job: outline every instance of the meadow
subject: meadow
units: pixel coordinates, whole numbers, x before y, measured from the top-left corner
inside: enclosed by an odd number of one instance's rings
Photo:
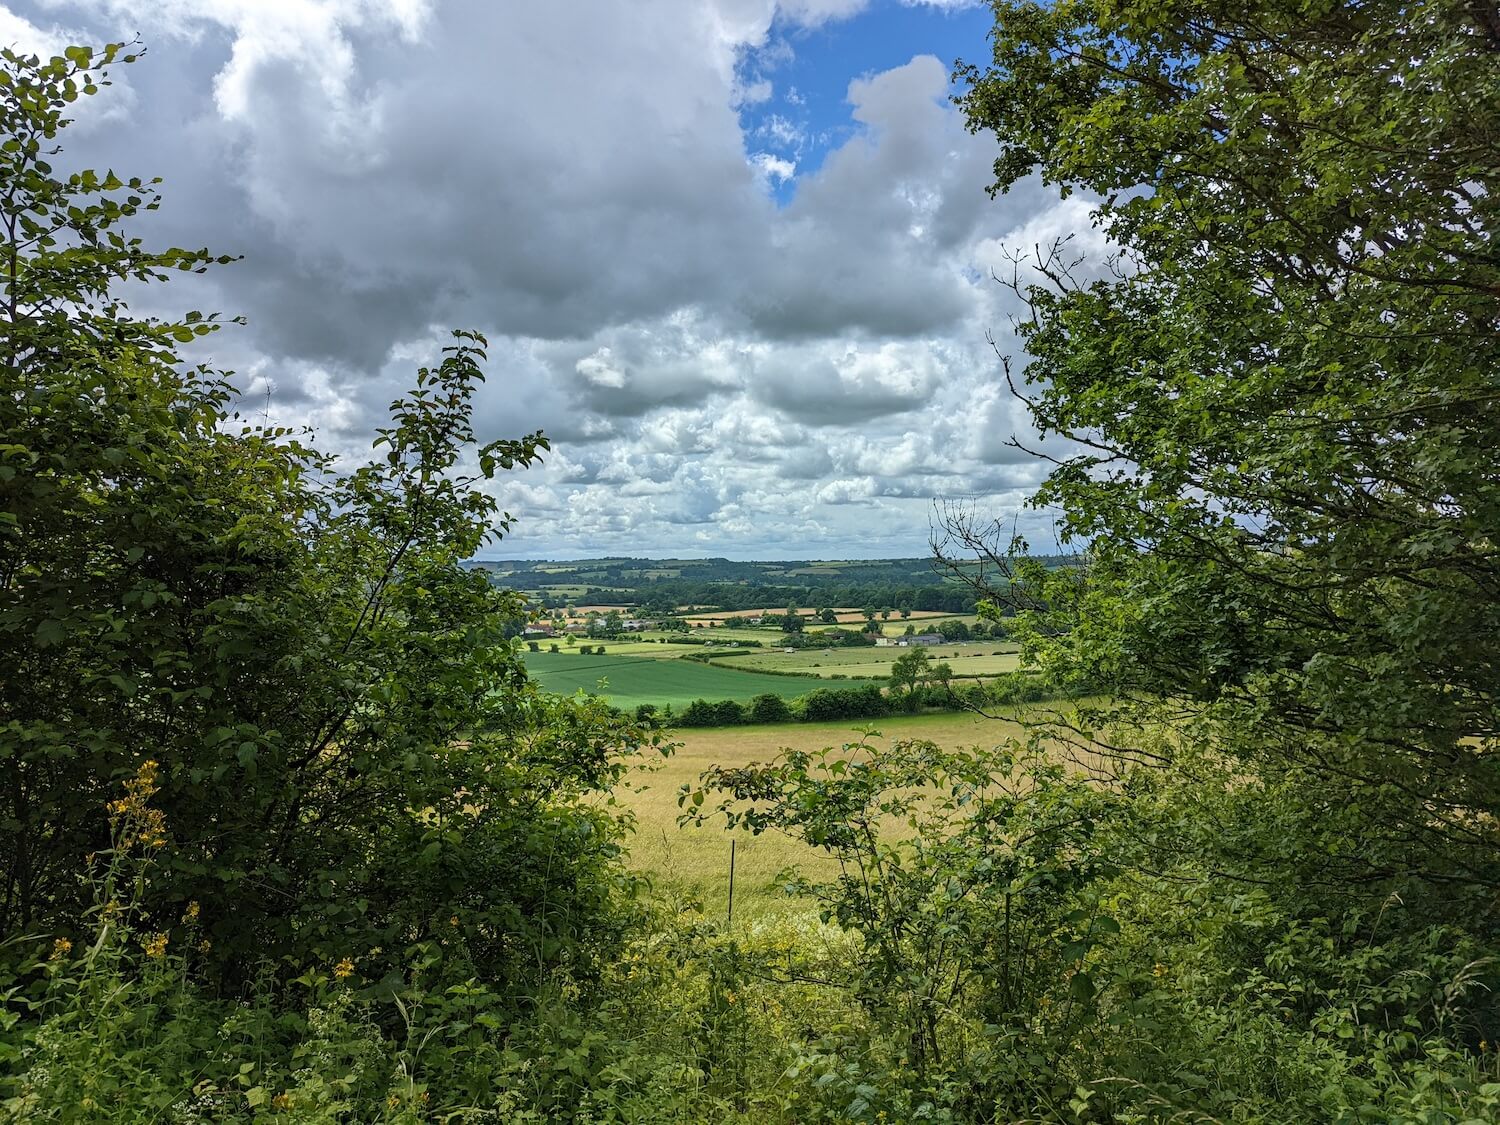
[[[830,874],[837,869],[830,858],[782,835],[724,831],[721,820],[698,827],[678,827],[678,795],[683,785],[694,785],[709,766],[734,766],[772,759],[783,749],[812,750],[858,742],[862,728],[847,721],[672,731],[678,749],[664,764],[644,767],[616,789],[613,799],[636,816],[636,830],[628,845],[630,867],[650,878],[654,892],[665,901],[683,906],[699,902],[708,917],[723,919],[727,908],[731,835],[735,841],[735,917],[747,921],[766,914],[804,911],[807,903],[785,895],[775,876],[794,864],[811,873]],[[995,747],[1022,733],[1020,723],[1009,719],[988,719],[965,713],[892,717],[872,722],[881,740],[927,739],[946,747]]]
[[[525,654],[528,671],[545,690],[568,695],[580,690],[605,695],[613,705],[629,710],[644,703],[681,709],[696,699],[748,701],[761,694],[773,694],[790,699],[830,684],[813,676],[781,676],[732,669],[693,661],[618,654],[606,642],[606,656],[584,655],[577,652],[540,652]],[[602,690],[598,681],[608,681]],[[653,646],[662,651],[669,646]]]

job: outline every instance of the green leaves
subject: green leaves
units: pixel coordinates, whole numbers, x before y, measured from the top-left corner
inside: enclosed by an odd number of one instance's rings
[[[1313,800],[1357,803],[1390,853],[1363,848],[1370,873],[1421,870],[1482,885],[1494,879],[1495,851],[1463,826],[1500,810],[1499,723],[1492,671],[1500,660],[1500,564],[1491,529],[1500,525],[1500,483],[1491,469],[1500,434],[1500,268],[1487,250],[1500,225],[1500,184],[1475,139],[1500,133],[1500,69],[1493,36],[1451,5],[1428,8],[1416,27],[1405,8],[1212,4],[1177,13],[1150,4],[1049,6],[998,4],[993,67],[961,69],[969,126],[996,132],[1000,188],[1031,172],[1090,191],[1123,261],[1116,274],[1044,248],[1040,271],[1015,279],[1029,316],[1018,326],[1028,354],[1022,390],[1041,433],[1076,440],[1033,501],[1060,512],[1059,534],[1088,549],[1087,570],[1033,574],[1009,595],[1032,612],[1028,656],[1050,677],[1183,704],[1202,740],[1272,777],[1299,770]],[[1115,719],[1140,727],[1150,710],[1120,704]]]
[[[549,445],[541,433],[479,445],[470,409],[485,353],[483,337],[465,331],[393,406],[379,444],[389,457],[340,476],[329,459],[287,432],[233,418],[234,389],[222,374],[181,362],[176,349],[218,328],[218,316],[192,312],[162,321],[133,318],[113,294],[120,280],[154,281],[229,260],[204,249],[150,249],[124,228],[159,202],[152,180],[84,170],[63,180],[49,167],[50,137],[67,126],[58,106],[104,86],[100,65],[132,56],[77,47],[50,62],[0,50],[0,268],[0,304],[12,311],[0,328],[0,634],[0,787],[7,795],[0,840],[0,937],[74,923],[86,910],[83,857],[108,848],[114,782],[145,755],[161,763],[159,803],[169,838],[141,887],[142,907],[166,931],[190,899],[215,919],[212,967],[238,982],[258,963],[330,962],[355,952],[376,978],[405,971],[408,944],[432,938],[431,971],[494,980],[517,1000],[562,961],[583,978],[619,936],[629,880],[618,871],[620,820],[586,798],[615,782],[631,754],[661,741],[593,704],[550,700],[536,693],[504,638],[525,610],[463,561],[510,525],[480,481],[536,462]],[[461,914],[473,924],[459,943],[448,920]]]

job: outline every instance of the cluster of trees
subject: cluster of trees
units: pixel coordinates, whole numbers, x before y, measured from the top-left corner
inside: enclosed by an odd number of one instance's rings
[[[894,713],[893,701],[875,684],[865,684],[857,687],[816,689],[789,702],[776,694],[761,694],[745,705],[733,700],[710,701],[698,699],[667,720],[671,725],[682,727],[716,727],[755,723],[813,722],[838,720],[879,718]],[[640,717],[654,715],[654,711]]]
[[[694,582],[682,580],[662,580],[640,585],[588,591],[580,599],[589,604],[630,606],[639,605],[654,613],[672,613],[680,605],[711,607],[724,611],[781,610],[788,606],[878,606],[893,609],[964,613],[974,613],[975,595],[969,587],[955,580],[944,581],[935,576],[929,584],[853,583],[843,581],[815,584]],[[514,588],[529,588],[523,582]]]

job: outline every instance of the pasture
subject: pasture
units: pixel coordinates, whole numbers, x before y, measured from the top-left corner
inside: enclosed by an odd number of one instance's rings
[[[641,644],[640,649],[653,649],[658,657],[617,654],[606,641],[607,655],[582,655],[575,651],[523,653],[527,669],[543,689],[567,695],[579,690],[606,695],[612,704],[628,710],[645,703],[682,709],[696,699],[749,701],[757,695],[769,693],[789,699],[830,684],[811,676],[777,676],[678,659],[660,659],[659,654],[669,646]],[[607,679],[607,688],[600,690],[599,680]]]

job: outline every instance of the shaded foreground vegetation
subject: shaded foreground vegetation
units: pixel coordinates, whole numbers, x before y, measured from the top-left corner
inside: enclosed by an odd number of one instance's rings
[[[651,898],[623,861],[628,817],[615,786],[657,736],[594,702],[539,693],[503,635],[522,607],[465,566],[497,519],[481,480],[541,455],[541,436],[472,448],[468,404],[484,351],[466,335],[395,404],[372,463],[344,475],[292,435],[240,423],[220,375],[180,363],[174,348],[215,325],[133,319],[112,287],[209,264],[206,252],[150,252],[116,230],[154,199],[149,184],[49,167],[67,104],[94,91],[122,48],[44,61],[3,53],[4,378],[0,454],[0,776],[6,803],[0,826],[0,1120],[113,1121],[1483,1121],[1500,1116],[1497,771],[1500,271],[1492,254],[1500,115],[1500,22],[1485,4],[1028,5],[997,0],[993,67],[962,70],[969,123],[998,135],[997,190],[1031,173],[1096,194],[1124,258],[1111,275],[1042,251],[1038,285],[1017,272],[1030,365],[1012,379],[1045,433],[1075,438],[1040,493],[1087,552],[1080,567],[1033,565],[966,512],[949,512],[946,554],[992,618],[1011,609],[1027,666],[1052,693],[1107,692],[968,748],[913,737],[791,749],[761,764],[722,762],[678,794],[687,821],[782,837],[822,858],[781,881],[808,909],[720,922],[677,897]]]

